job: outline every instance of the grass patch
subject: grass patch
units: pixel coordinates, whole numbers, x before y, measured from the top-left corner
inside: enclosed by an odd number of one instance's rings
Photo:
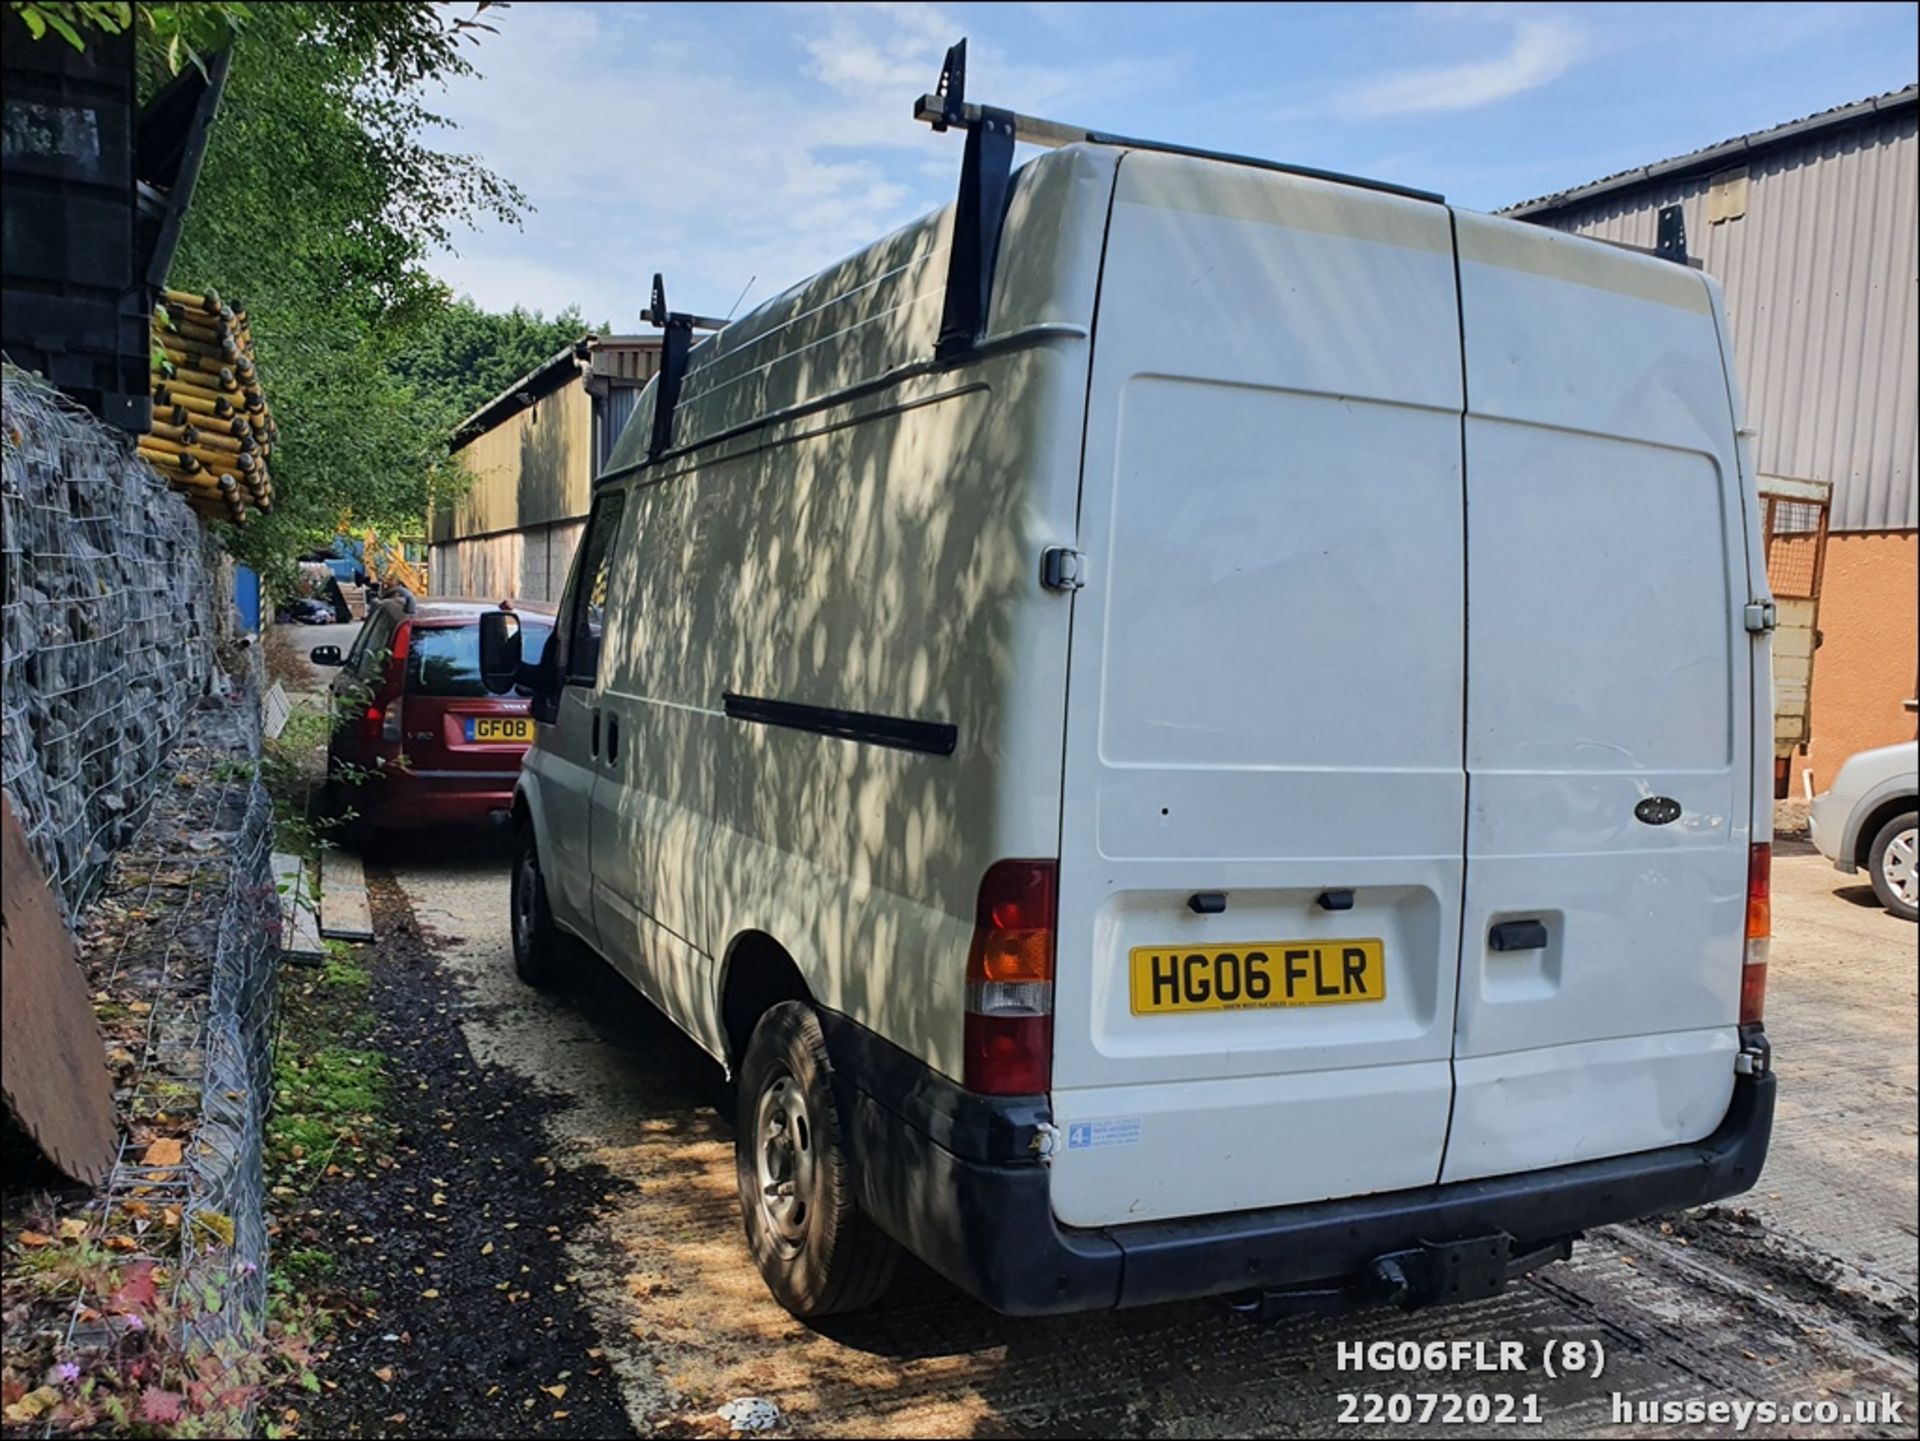
[[[377,1052],[328,1045],[310,1054],[285,1053],[276,1068],[276,1111],[268,1127],[269,1161],[286,1171],[309,1180],[342,1155],[348,1160],[364,1159],[368,1143],[379,1124],[388,1088],[385,1058]]]
[[[276,1270],[293,1288],[307,1287],[325,1280],[337,1270],[338,1260],[331,1252],[316,1248],[297,1248],[276,1257]]]
[[[362,1000],[371,989],[372,975],[347,943],[337,940],[324,941],[328,956],[323,964],[320,983],[322,987],[340,994],[343,1000]]]
[[[358,952],[341,942],[331,941],[319,977],[284,996],[282,1035],[275,1066],[275,1107],[268,1123],[267,1161],[276,1185],[301,1194],[333,1166],[348,1170],[367,1161],[384,1143],[387,1130],[382,1118],[391,1084],[386,1057],[379,1052],[340,1043],[370,1031],[374,1017],[365,1004],[374,979]]]

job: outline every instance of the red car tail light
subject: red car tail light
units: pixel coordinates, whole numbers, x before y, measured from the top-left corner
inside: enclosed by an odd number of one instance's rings
[[[1051,1010],[1055,947],[1056,867],[1053,861],[1015,861],[996,862],[983,876],[977,897],[976,920],[968,962],[964,1040],[964,1085],[982,1094],[1019,1095],[1044,1093],[1049,1087],[1052,1043]]]
[[[1744,964],[1742,978],[1739,1020],[1741,1024],[1758,1024],[1763,1021],[1771,934],[1770,888],[1771,848],[1769,842],[1751,845],[1748,878]]]

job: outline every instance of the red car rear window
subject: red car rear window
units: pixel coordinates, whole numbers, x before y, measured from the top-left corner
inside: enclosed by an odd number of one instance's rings
[[[418,695],[477,698],[489,695],[480,675],[479,626],[475,623],[446,627],[413,626],[407,663],[407,692]],[[521,626],[523,653],[531,662],[539,657],[552,627],[549,619],[523,616]]]

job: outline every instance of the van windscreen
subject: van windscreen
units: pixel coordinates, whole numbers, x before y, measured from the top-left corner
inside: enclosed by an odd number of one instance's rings
[[[411,634],[407,666],[407,692],[417,695],[476,698],[489,696],[480,673],[479,627],[476,623],[449,627],[415,627]],[[549,619],[521,617],[522,654],[535,660],[540,656],[552,627]]]

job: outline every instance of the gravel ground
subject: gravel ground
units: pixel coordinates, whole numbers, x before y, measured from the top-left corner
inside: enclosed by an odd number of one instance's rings
[[[1759,1190],[1731,1206],[1596,1232],[1562,1263],[1479,1305],[1420,1313],[1382,1311],[1257,1327],[1205,1303],[1033,1321],[998,1317],[911,1262],[875,1310],[807,1327],[770,1300],[742,1248],[723,1074],[608,968],[589,966],[554,994],[534,993],[513,978],[507,936],[505,854],[435,841],[397,848],[375,875],[380,1040],[428,1089],[402,1085],[402,1116],[417,1156],[351,1201],[331,1192],[308,1244],[340,1243],[348,1219],[376,1236],[349,1265],[383,1311],[337,1348],[321,1375],[337,1384],[302,1427],[311,1434],[727,1434],[718,1407],[747,1396],[774,1402],[782,1435],[1011,1436],[1460,1435],[1461,1426],[1342,1425],[1343,1407],[1398,1392],[1537,1397],[1536,1435],[1724,1435],[1726,1424],[1617,1423],[1617,1405],[1654,1402],[1895,1399],[1905,1415],[1866,1424],[1757,1422],[1747,1435],[1912,1437],[1915,1406],[1913,931],[1859,906],[1846,881],[1809,854],[1784,854],[1777,865],[1771,1030],[1786,1085],[1773,1157]],[[1338,1369],[1340,1341],[1521,1341],[1529,1369],[1518,1375]],[[490,1271],[473,1253],[509,1219],[548,1239]],[[1602,1375],[1545,1374],[1543,1347],[1574,1340],[1605,1352]],[[427,1220],[419,1197],[437,1187],[465,1216]],[[502,1304],[499,1281],[543,1299],[536,1326],[532,1301]],[[538,1391],[570,1369],[564,1402]],[[366,1379],[390,1365],[392,1385]]]
[[[476,1063],[463,1039],[460,994],[412,921],[405,901],[390,880],[371,885],[379,945],[367,951],[374,980],[369,1002],[378,1019],[364,1044],[387,1055],[394,1082],[386,1120],[394,1129],[390,1169],[362,1168],[353,1179],[326,1181],[283,1223],[278,1248],[330,1250],[337,1261],[325,1284],[342,1310],[322,1373],[326,1386],[308,1408],[301,1430],[322,1436],[468,1436],[615,1437],[633,1434],[564,1241],[593,1226],[614,1183],[592,1166],[557,1168],[545,1154],[545,1120],[558,1102],[528,1090],[513,1073]]]
[[[1920,1288],[1920,1247],[1915,1214],[1920,1208],[1920,1079],[1920,989],[1916,988],[1916,927],[1887,914],[1862,875],[1845,876],[1806,845],[1782,845],[1774,863],[1773,939],[1768,1002],[1768,1025],[1781,1082],[1774,1143],[1760,1185],[1745,1203],[1758,1215],[1825,1253],[1845,1259],[1871,1277],[1908,1293]]]
[[[874,1312],[809,1327],[793,1321],[769,1299],[742,1248],[721,1071],[608,969],[592,966],[554,996],[533,993],[513,979],[506,936],[504,864],[491,856],[412,850],[393,870],[450,981],[450,1001],[474,1059],[542,1101],[543,1142],[562,1172],[594,1176],[587,1190],[612,1198],[568,1226],[566,1252],[639,1432],[723,1433],[714,1409],[746,1395],[775,1401],[787,1433],[809,1435],[1324,1435],[1337,1425],[1342,1393],[1465,1391],[1539,1396],[1543,1418],[1532,1434],[1584,1436],[1610,1425],[1615,1395],[1626,1401],[1897,1397],[1914,1413],[1913,1294],[1862,1267],[1855,1229],[1821,1230],[1830,1191],[1858,1191],[1871,1226],[1900,1235],[1901,1181],[1884,1173],[1899,1157],[1868,1134],[1899,1106],[1898,1085],[1862,1100],[1902,1036],[1911,1052],[1913,1015],[1888,1002],[1873,1009],[1873,1045],[1821,1025],[1825,991],[1851,974],[1814,954],[1858,955],[1853,909],[1790,876],[1775,913],[1783,935],[1842,926],[1823,948],[1789,942],[1776,962],[1775,1039],[1811,1113],[1834,1091],[1834,1136],[1803,1155],[1791,1129],[1753,1204],[1596,1233],[1562,1264],[1482,1305],[1409,1315],[1390,1311],[1257,1327],[1202,1302],[1141,1311],[1022,1321],[998,1317],[913,1265]],[[1522,1377],[1338,1371],[1340,1340],[1521,1340],[1532,1368]],[[1603,1376],[1548,1378],[1537,1366],[1544,1342],[1596,1340],[1608,1355]],[[1754,1435],[1912,1435],[1905,1424],[1755,1427]],[[1874,966],[1893,967],[1911,930],[1876,934]],[[1629,1427],[1626,1434],[1711,1435],[1725,1427]],[[1411,1432],[1340,1426],[1358,1435]]]

